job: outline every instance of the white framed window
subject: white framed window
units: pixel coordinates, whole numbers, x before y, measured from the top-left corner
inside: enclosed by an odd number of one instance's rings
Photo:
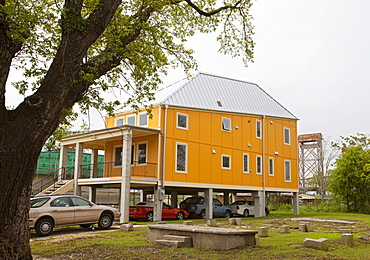
[[[231,125],[231,120],[230,118],[222,117],[222,130],[224,131],[228,131],[230,132],[232,130]]]
[[[290,145],[290,129],[288,128],[284,128],[284,144],[289,145]]]
[[[136,115],[128,115],[130,116],[126,116],[126,124],[129,125],[135,126],[136,124]]]
[[[231,157],[230,155],[226,155],[222,154],[221,157],[222,169],[226,169],[230,170],[231,168]]]
[[[256,174],[257,174],[261,175],[262,173],[262,156],[257,155],[256,158]]]
[[[188,130],[188,115],[186,114],[181,113],[177,113],[177,118],[176,127],[180,129]]]
[[[184,143],[178,143],[177,141],[176,146],[176,159],[175,172],[180,173],[187,173],[188,148],[188,144]]]
[[[291,162],[289,160],[285,160],[284,163],[284,170],[285,182],[291,182]]]
[[[124,116],[119,116],[121,117],[116,117],[115,120],[115,126],[120,126],[124,125]]]
[[[257,138],[261,138],[262,136],[262,127],[261,129],[262,124],[261,120],[256,120],[256,136]]]
[[[249,154],[245,153],[243,153],[243,173],[249,173]]]
[[[114,167],[121,167],[122,165],[122,154],[123,150],[122,146],[115,146],[114,149]]]
[[[148,126],[148,116],[146,112],[142,113],[139,113],[138,118],[138,122],[139,120],[138,124],[139,126],[146,127]]]
[[[270,176],[274,176],[274,158],[271,158],[270,156],[269,161],[269,174]]]
[[[146,165],[147,161],[147,142],[142,142],[137,144],[137,165]]]

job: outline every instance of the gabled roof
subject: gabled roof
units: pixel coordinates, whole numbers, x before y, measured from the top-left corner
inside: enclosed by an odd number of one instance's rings
[[[224,112],[239,113],[255,115],[262,115],[274,117],[293,119],[299,119],[291,113],[256,84],[214,75],[200,72],[191,79],[186,82],[176,86],[174,91],[166,96],[161,98],[157,98],[157,103],[164,105],[175,106],[187,108],[202,109]]]

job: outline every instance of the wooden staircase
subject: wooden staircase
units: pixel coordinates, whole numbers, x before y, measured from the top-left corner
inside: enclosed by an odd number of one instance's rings
[[[45,189],[41,192],[37,194],[37,196],[44,195],[51,195],[60,194],[64,194],[70,190],[73,189],[74,180],[73,179],[71,180],[60,180]]]

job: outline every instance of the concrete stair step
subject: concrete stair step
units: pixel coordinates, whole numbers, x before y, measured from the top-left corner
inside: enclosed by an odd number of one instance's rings
[[[192,241],[191,237],[185,236],[168,235],[164,235],[163,238],[164,239],[157,239],[156,242],[157,244],[161,244],[169,246],[174,248],[187,247],[192,247]]]

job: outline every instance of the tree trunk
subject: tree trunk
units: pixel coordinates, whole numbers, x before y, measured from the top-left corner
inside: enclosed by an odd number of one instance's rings
[[[30,238],[28,224],[29,204],[29,200],[31,192],[32,181],[34,176],[37,161],[42,145],[38,142],[32,140],[32,136],[29,136],[27,132],[22,132],[20,128],[11,132],[3,131],[5,127],[1,126],[0,129],[0,159],[0,213],[0,259],[32,259],[29,243]]]

